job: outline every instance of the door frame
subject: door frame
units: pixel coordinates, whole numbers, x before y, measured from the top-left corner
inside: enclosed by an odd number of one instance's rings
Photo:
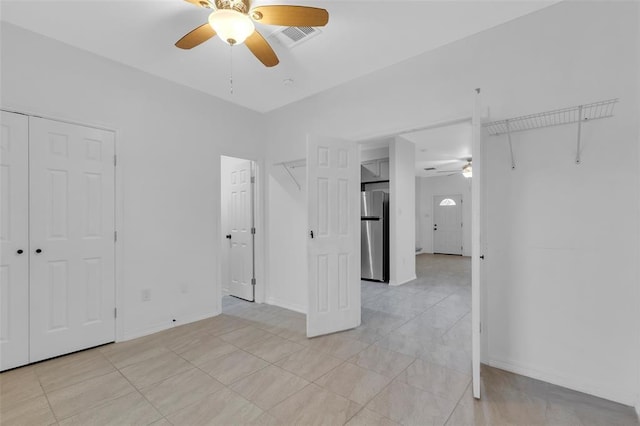
[[[255,181],[252,187],[253,209],[253,221],[256,232],[254,236],[253,249],[254,275],[256,282],[254,289],[254,303],[265,303],[266,285],[264,250],[266,232],[264,208],[264,162],[262,158],[258,158],[244,153],[235,153],[221,152],[219,154],[220,178],[221,172],[222,157],[230,157],[248,160],[253,163]],[[217,288],[217,293],[218,312],[222,314],[222,256],[218,256],[217,269],[217,278],[219,285]],[[222,221],[222,216],[219,214],[217,222],[217,235],[218,241],[222,241],[223,236]],[[222,208],[222,191],[221,181],[217,188],[217,199],[219,203],[220,213]]]
[[[462,210],[462,204],[464,203],[462,194],[438,194],[434,195],[433,194],[432,207],[433,210],[431,215],[432,219],[433,237],[433,245],[432,250],[434,254],[436,253],[435,246],[435,230],[434,226],[435,214],[436,205],[435,200],[438,197],[450,197],[455,196],[460,197],[460,201],[461,205],[459,206],[460,212],[460,220],[462,225],[460,229],[461,252],[460,256],[464,256],[464,231],[463,233],[464,225],[464,213]]]
[[[116,312],[114,336],[114,342],[125,341],[123,316],[120,308],[124,306],[124,276],[123,269],[124,261],[122,245],[124,233],[120,231],[124,229],[124,211],[123,207],[124,181],[122,169],[120,162],[116,160],[114,166],[114,228],[117,238],[114,244],[114,248],[115,306]],[[120,155],[120,150],[117,126],[103,123],[88,122],[84,122],[59,116],[49,111],[37,109],[0,105],[0,110],[11,113],[57,121],[63,123],[93,128],[106,131],[113,132],[114,136],[114,155],[118,160]]]

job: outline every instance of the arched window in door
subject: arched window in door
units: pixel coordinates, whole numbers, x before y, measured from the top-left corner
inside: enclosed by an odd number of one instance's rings
[[[439,205],[442,206],[455,206],[456,204],[457,203],[453,200],[454,199],[446,198],[442,200]]]

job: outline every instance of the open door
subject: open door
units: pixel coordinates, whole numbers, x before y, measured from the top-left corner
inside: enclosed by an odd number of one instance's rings
[[[356,143],[327,137],[307,136],[307,199],[309,231],[307,248],[308,252],[308,291],[307,336],[311,337],[346,330],[359,326],[361,322],[360,276],[360,225],[359,196],[360,178],[359,153]]]
[[[472,369],[473,395],[475,399],[480,399],[480,358],[481,308],[480,300],[482,259],[484,258],[482,253],[481,204],[481,184],[482,168],[481,137],[481,100],[480,89],[476,89],[472,122],[472,155],[473,159],[472,174],[472,227],[471,232],[472,242]]]

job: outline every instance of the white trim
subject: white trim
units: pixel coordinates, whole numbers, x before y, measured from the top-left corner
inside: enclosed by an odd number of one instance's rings
[[[306,307],[300,305],[287,302],[281,300],[273,297],[268,297],[266,301],[267,304],[276,306],[293,311],[306,315]]]
[[[217,316],[221,314],[219,310],[215,312],[197,315],[187,318],[179,323],[175,323],[167,325],[167,321],[163,321],[152,326],[129,331],[124,334],[122,341],[130,340],[149,335],[183,325],[199,321]]]
[[[608,386],[601,383],[574,378],[555,372],[548,372],[542,371],[532,366],[524,365],[520,363],[490,358],[488,365],[507,371],[539,380],[552,384],[570,389],[626,405],[633,406],[636,399],[636,395],[629,393],[621,392],[617,386]],[[638,406],[635,410],[638,411]]]
[[[400,286],[408,283],[417,279],[417,277],[418,276],[414,275],[413,276],[405,280],[400,282],[396,282],[392,280],[389,281],[389,286]]]

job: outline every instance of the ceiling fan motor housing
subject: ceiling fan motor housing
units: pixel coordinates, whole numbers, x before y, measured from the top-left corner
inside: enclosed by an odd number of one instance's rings
[[[250,0],[215,0],[215,4],[217,9],[231,9],[239,12],[244,14],[248,13],[250,6]]]

